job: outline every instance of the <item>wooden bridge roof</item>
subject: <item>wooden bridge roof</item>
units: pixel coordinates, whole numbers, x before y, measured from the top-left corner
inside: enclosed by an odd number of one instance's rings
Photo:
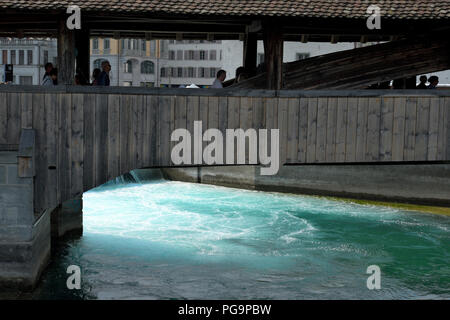
[[[66,10],[69,5],[76,4],[82,9],[83,28],[88,28],[93,36],[116,37],[119,31],[122,38],[185,39],[209,39],[211,34],[215,40],[230,39],[241,39],[246,32],[256,32],[262,38],[261,23],[267,22],[269,27],[275,24],[281,26],[284,40],[295,41],[302,39],[309,41],[330,41],[331,37],[340,42],[357,42],[364,36],[365,41],[388,41],[393,37],[409,35],[432,34],[438,32],[446,33],[450,28],[450,0],[433,1],[429,0],[377,0],[376,4],[381,8],[382,26],[381,30],[369,30],[366,25],[366,20],[369,15],[366,9],[375,2],[368,0],[111,0],[107,1],[93,0],[0,0],[0,36],[56,36],[58,19],[62,19],[67,16]]]
[[[76,1],[68,0],[55,1],[51,0],[0,0],[0,8],[28,11],[36,11],[65,10],[68,5],[76,4],[84,10],[89,11],[142,14],[143,13],[178,15],[215,16],[229,16],[276,17],[339,18],[367,18],[366,10],[369,5],[374,4],[374,1],[364,0],[228,0],[111,0],[107,1],[91,0],[80,0]],[[397,19],[450,19],[450,0],[435,1],[425,0],[381,0],[375,2],[381,9],[381,14],[384,18]]]

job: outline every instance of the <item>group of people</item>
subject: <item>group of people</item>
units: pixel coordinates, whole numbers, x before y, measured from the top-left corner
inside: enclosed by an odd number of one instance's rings
[[[45,68],[45,73],[42,80],[42,85],[45,86],[54,86],[58,84],[58,80],[57,77],[58,73],[56,68],[54,68],[52,63],[47,63],[44,68]]]
[[[439,82],[439,78],[436,76],[431,76],[427,79],[428,78],[424,75],[422,75],[419,79],[420,82],[419,85],[417,85],[416,89],[436,89],[437,86]],[[428,87],[426,84],[428,80],[429,84]]]
[[[234,82],[228,84],[230,85],[238,83],[247,79],[250,77],[249,74],[245,68],[241,66],[236,69],[236,72]],[[218,70],[216,78],[211,86],[211,88],[222,88],[224,87],[224,83],[227,75],[225,70]]]
[[[96,86],[110,86],[110,79],[109,74],[111,70],[111,64],[107,61],[103,61],[101,65],[102,70],[97,68],[93,70],[92,81],[89,85]],[[58,72],[56,68],[54,68],[52,63],[47,63],[44,68],[45,68],[45,73],[42,80],[42,86],[54,86],[58,85]],[[81,81],[82,77],[78,73],[75,77],[74,84],[79,85],[85,84]]]

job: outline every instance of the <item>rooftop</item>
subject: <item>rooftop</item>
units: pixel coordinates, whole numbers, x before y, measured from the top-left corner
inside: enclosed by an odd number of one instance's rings
[[[148,14],[188,15],[209,16],[220,16],[279,17],[340,18],[367,18],[366,10],[375,1],[363,0],[169,0],[111,0],[107,1],[87,0],[70,1],[66,0],[53,1],[47,0],[0,0],[0,8],[33,11],[65,10],[69,5],[76,4],[85,11]],[[427,0],[379,0],[375,2],[381,9],[381,14],[384,18],[397,19],[450,19],[450,0],[431,1]]]

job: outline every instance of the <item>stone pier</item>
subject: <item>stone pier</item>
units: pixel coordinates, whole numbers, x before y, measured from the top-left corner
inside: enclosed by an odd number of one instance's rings
[[[0,288],[8,287],[30,289],[34,287],[50,257],[50,215],[48,210],[36,218],[34,213],[33,198],[33,177],[20,178],[18,174],[18,152],[10,151],[0,153]]]

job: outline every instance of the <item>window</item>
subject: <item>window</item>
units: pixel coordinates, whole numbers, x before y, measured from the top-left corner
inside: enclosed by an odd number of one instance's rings
[[[296,60],[301,60],[306,59],[310,57],[310,53],[296,53]]]
[[[98,38],[94,38],[92,42],[93,48],[93,50],[98,50],[99,48],[99,43]]]
[[[161,68],[161,72],[160,76],[162,77],[166,77],[167,75],[167,73],[166,68]]]
[[[189,50],[188,53],[188,60],[194,60],[195,58],[195,54],[193,50]]]
[[[175,51],[169,51],[169,60],[175,60]]]
[[[257,62],[258,65],[264,62],[265,58],[264,53],[258,53]]]
[[[24,59],[24,50],[19,50],[19,65],[23,65],[25,64]]]
[[[217,52],[216,50],[212,50],[210,51],[209,60],[211,60],[215,61],[217,58]]]
[[[31,76],[19,76],[19,84],[22,85],[32,85],[33,83],[32,84],[33,80],[33,77]]]
[[[170,71],[170,76],[175,77],[176,77],[177,73],[176,74],[177,69],[175,68],[170,68],[171,72]]]
[[[8,51],[6,50],[2,50],[2,64],[7,64],[8,62]]]
[[[125,81],[124,83],[123,81],[123,86],[130,87],[131,87],[133,83],[131,82],[133,81]]]
[[[179,67],[177,69],[177,77],[182,78],[183,76],[183,68]]]
[[[198,77],[201,78],[205,78],[205,68],[201,67],[199,68],[198,69]]]
[[[11,50],[10,53],[10,63],[12,64],[16,64],[16,50]]]
[[[201,50],[199,54],[200,56],[200,60],[207,60],[207,51],[205,51]]]
[[[183,60],[183,51],[182,50],[178,50],[177,53],[177,60]]]
[[[140,85],[142,87],[154,87],[154,82],[141,82]]]
[[[110,40],[111,39],[107,38],[103,40],[103,45],[105,50],[109,50],[110,48]]]
[[[141,64],[141,73],[144,74],[154,74],[154,63],[151,61],[143,61]]]
[[[124,72],[127,73],[132,73],[133,71],[133,65],[131,60],[128,60],[124,65]]]
[[[147,48],[146,47],[146,40],[141,40],[141,50],[145,53]]]
[[[32,65],[33,63],[33,52],[32,50],[28,50],[27,53],[27,63],[28,65]]]
[[[195,76],[194,71],[196,70],[192,67],[188,67],[187,71],[188,73],[188,75],[187,76],[191,78],[194,78]]]
[[[216,76],[216,72],[219,71],[215,68],[210,68],[210,70],[209,74],[210,78],[215,78]]]

